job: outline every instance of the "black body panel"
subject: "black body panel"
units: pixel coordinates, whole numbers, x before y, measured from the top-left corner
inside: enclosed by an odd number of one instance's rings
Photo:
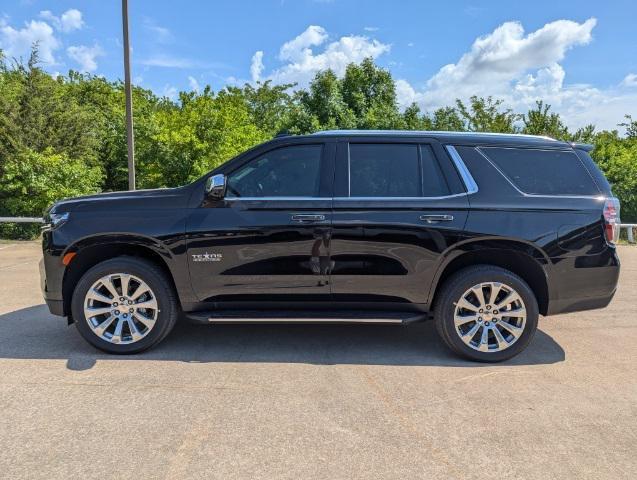
[[[310,200],[241,200],[225,201],[216,208],[202,208],[194,210],[187,222],[189,260],[195,255],[213,253],[219,261],[189,261],[192,287],[200,301],[207,302],[240,301],[274,301],[291,296],[299,296],[299,301],[318,300],[329,300],[330,289],[328,280],[329,240],[331,217],[331,198]],[[293,221],[294,215],[321,215],[323,220],[305,224]]]

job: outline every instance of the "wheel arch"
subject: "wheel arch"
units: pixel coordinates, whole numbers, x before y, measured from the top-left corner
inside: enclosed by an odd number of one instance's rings
[[[174,272],[171,266],[174,260],[172,255],[164,246],[153,239],[136,236],[123,236],[119,235],[115,238],[108,236],[92,237],[83,239],[66,248],[62,256],[71,253],[75,253],[65,270],[62,285],[62,292],[64,315],[68,316],[69,323],[73,322],[71,310],[71,300],[75,286],[82,276],[92,267],[104,261],[118,257],[129,257],[142,258],[151,262],[162,270],[169,280],[171,288],[178,293],[174,277]]]
[[[550,285],[546,270],[543,265],[548,265],[549,259],[541,250],[531,244],[518,241],[494,239],[467,242],[458,246],[446,254],[438,268],[429,293],[430,310],[436,301],[436,295],[446,280],[456,272],[466,267],[479,264],[492,265],[507,269],[519,276],[527,283],[534,293],[538,302],[539,312],[543,315],[547,315],[550,296]]]

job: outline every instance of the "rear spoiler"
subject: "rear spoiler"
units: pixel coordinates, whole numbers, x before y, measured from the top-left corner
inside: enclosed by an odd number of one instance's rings
[[[584,150],[582,151],[588,152],[592,151],[594,149],[594,145],[590,144],[573,142],[570,142],[570,145],[575,149]]]

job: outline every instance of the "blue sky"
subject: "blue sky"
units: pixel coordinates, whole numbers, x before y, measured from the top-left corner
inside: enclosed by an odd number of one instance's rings
[[[319,68],[331,67],[340,74],[347,63],[371,56],[398,80],[398,97],[402,106],[414,101],[428,110],[474,94],[501,97],[510,106],[523,110],[539,98],[545,98],[575,127],[591,121],[610,129],[627,113],[637,116],[637,1],[542,1],[526,2],[396,1],[392,2],[343,0],[182,1],[130,0],[133,73],[136,83],[163,95],[174,97],[177,91],[210,85],[216,90],[227,84],[269,79],[305,85]],[[10,56],[27,56],[29,43],[38,39],[47,71],[65,73],[71,68],[106,76],[111,79],[122,78],[121,14],[119,1],[17,0],[0,4],[0,47]]]

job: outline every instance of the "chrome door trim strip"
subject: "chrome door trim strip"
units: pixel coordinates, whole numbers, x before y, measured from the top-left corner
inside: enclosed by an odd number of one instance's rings
[[[322,200],[327,201],[331,201],[333,197],[316,197],[294,196],[283,196],[279,197],[225,197],[224,200],[229,202],[240,201],[317,201]]]

